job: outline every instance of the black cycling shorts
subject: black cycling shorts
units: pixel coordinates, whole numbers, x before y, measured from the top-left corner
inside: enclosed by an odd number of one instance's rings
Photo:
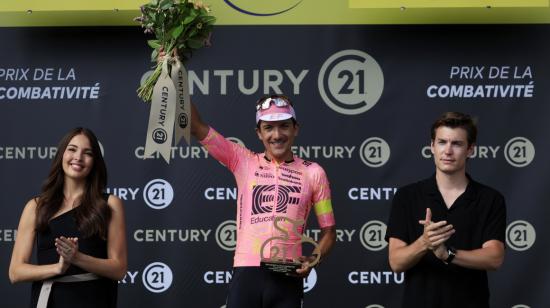
[[[234,267],[232,278],[229,288],[226,308],[298,308],[302,307],[303,293],[303,279],[298,277],[294,277],[272,272],[259,267]]]

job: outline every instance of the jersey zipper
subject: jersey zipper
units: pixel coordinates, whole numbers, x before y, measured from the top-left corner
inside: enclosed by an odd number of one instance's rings
[[[279,170],[279,165],[275,162],[273,162],[273,163],[275,167],[275,180],[274,195],[275,193],[274,199],[274,203],[272,209],[272,213],[273,221],[271,225],[271,235],[272,237],[276,236],[275,233],[276,232],[275,225],[276,213],[278,201],[278,190],[279,182],[278,184]],[[274,243],[269,244],[273,246]]]

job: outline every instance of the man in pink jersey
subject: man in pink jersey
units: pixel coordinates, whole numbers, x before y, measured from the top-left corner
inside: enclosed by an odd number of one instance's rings
[[[323,258],[328,254],[335,242],[335,222],[332,209],[329,182],[323,169],[316,163],[303,160],[292,153],[291,148],[299,130],[294,109],[289,99],[279,95],[261,97],[256,106],[256,131],[265,148],[264,153],[255,153],[226,139],[202,121],[194,105],[192,107],[191,132],[210,153],[216,159],[223,164],[234,174],[238,187],[237,208],[237,242],[234,260],[234,269],[227,302],[227,308],[266,307],[289,308],[301,307],[303,295],[303,278],[309,274],[314,256],[302,257],[300,241],[310,211],[314,209],[321,231],[321,236],[313,254],[319,254]],[[260,267],[261,256],[260,251],[264,242],[273,237],[280,238],[267,243],[263,254],[270,253],[272,247],[276,247],[287,253],[286,257],[302,260],[302,265],[293,276],[272,272]],[[287,232],[276,229],[273,222],[277,216],[303,222],[295,227],[297,232],[292,231],[293,225],[286,220],[282,224]]]

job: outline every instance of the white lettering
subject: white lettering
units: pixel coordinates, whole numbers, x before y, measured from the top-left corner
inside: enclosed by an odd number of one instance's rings
[[[15,229],[3,229],[5,230],[0,229],[0,242],[11,242],[15,241],[17,233],[17,230]]]
[[[204,281],[209,284],[227,284],[231,281],[232,275],[233,274],[229,271],[207,271],[203,276]]]
[[[348,197],[352,200],[391,200],[391,199],[397,190],[397,188],[393,187],[353,187],[348,190]]]
[[[348,281],[352,284],[376,284],[402,284],[404,281],[404,273],[396,273],[389,271],[375,272],[377,271],[353,271],[348,274]]]
[[[136,229],[133,234],[135,242],[207,242],[211,231],[210,229]]]
[[[319,146],[314,145],[310,146],[292,146],[291,149],[294,154],[304,159],[316,159],[320,158],[331,159],[348,159],[352,158],[353,153],[355,149],[355,146]]]
[[[187,146],[185,147],[172,147],[170,154],[172,159],[176,158],[189,159],[199,159],[208,158],[208,152],[204,147],[200,146]],[[144,155],[144,147],[137,147],[134,152],[136,158],[141,159],[157,159],[161,158],[160,152],[156,152],[146,157]]]
[[[217,187],[219,188],[214,188],[210,187],[212,188],[207,188],[204,193],[205,198],[208,200],[236,200],[237,194],[237,190],[234,186],[234,188],[225,188]]]
[[[135,279],[139,272],[137,271],[132,272],[128,271],[127,272],[127,273],[122,280],[119,281],[119,283],[126,284],[126,283],[135,284]],[[126,280],[129,279],[129,282]]]

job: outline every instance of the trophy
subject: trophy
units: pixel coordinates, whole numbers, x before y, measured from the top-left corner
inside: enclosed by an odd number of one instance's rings
[[[312,239],[298,232],[297,228],[305,222],[302,220],[295,220],[281,216],[276,216],[273,221],[275,229],[281,231],[282,235],[268,238],[262,245],[260,251],[261,261],[260,266],[273,272],[285,274],[287,275],[296,274],[296,270],[302,267],[302,263],[298,258],[298,249],[302,247],[302,243],[308,243],[313,245],[314,249],[318,249],[318,244]],[[292,245],[290,249],[290,255],[287,248],[283,245],[279,246],[275,244],[270,247],[268,257],[265,253],[265,248],[272,242],[277,243],[277,241],[281,241],[285,242],[289,240],[289,231],[285,229],[278,223],[287,220],[292,226],[292,232],[300,237],[300,240]],[[320,257],[320,253],[313,253],[312,256],[316,258],[309,263],[309,267],[312,267],[319,263]]]

